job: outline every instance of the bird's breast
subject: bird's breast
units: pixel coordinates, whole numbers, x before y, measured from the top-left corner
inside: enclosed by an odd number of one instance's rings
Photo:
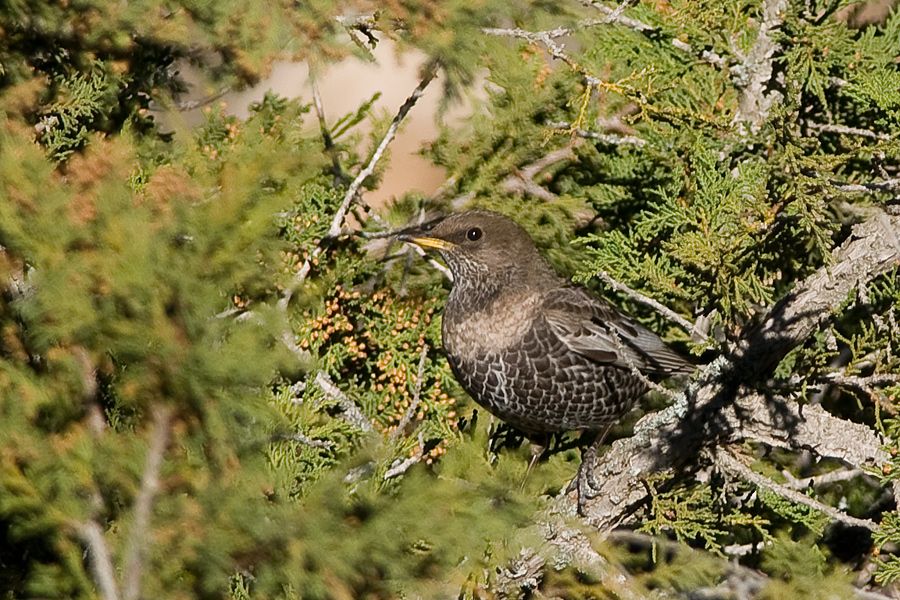
[[[466,305],[463,298],[455,298],[452,292],[443,315],[442,330],[443,343],[447,352],[464,360],[477,360],[487,355],[498,354],[521,342],[532,328],[542,299],[536,294],[511,298],[501,296],[485,306],[475,307]]]

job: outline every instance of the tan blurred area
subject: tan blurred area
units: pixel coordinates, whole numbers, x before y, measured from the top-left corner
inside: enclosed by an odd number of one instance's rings
[[[346,113],[354,111],[377,92],[382,93],[374,107],[376,114],[386,112],[393,116],[419,82],[419,69],[425,58],[417,52],[398,53],[390,40],[382,40],[373,52],[375,60],[371,62],[351,57],[319,73],[317,80],[327,120],[331,124]],[[364,193],[364,199],[369,205],[378,206],[411,190],[430,194],[445,180],[445,171],[418,154],[423,145],[435,138],[438,132],[436,122],[441,91],[440,80],[435,80],[427,89],[408,115],[390,148],[383,179],[378,189]],[[216,102],[222,102],[229,113],[242,118],[247,117],[250,103],[261,100],[266,92],[270,90],[282,96],[312,102],[312,96],[308,65],[304,63],[281,62],[275,64],[268,78],[247,90],[226,93]],[[199,123],[203,106],[180,112],[175,119],[189,125]],[[452,107],[444,117],[452,121],[468,113],[466,104]],[[315,112],[309,112],[309,128],[319,130]],[[203,95],[191,93],[185,101],[198,101]],[[361,131],[367,131],[363,123]],[[165,122],[173,117],[164,117]]]

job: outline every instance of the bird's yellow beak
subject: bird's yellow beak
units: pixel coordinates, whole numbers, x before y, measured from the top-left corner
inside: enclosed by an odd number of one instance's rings
[[[450,250],[456,245],[452,243],[438,238],[424,236],[404,235],[399,237],[403,241],[412,243],[424,248],[428,248],[440,250]]]

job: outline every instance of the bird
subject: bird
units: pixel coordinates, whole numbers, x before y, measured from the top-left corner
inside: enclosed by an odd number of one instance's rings
[[[606,301],[560,275],[541,254],[529,234],[511,218],[488,210],[471,210],[449,214],[399,231],[398,239],[438,253],[451,271],[453,282],[442,316],[442,346],[455,377],[476,403],[533,440],[546,440],[551,433],[581,432],[594,440],[583,453],[576,482],[579,509],[596,487],[593,476],[597,447],[610,427],[618,422],[649,388],[649,380],[690,373],[695,366],[665,344],[661,338]]]

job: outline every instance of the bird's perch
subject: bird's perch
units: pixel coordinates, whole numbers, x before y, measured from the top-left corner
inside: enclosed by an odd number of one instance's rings
[[[831,262],[804,280],[770,310],[759,327],[746,333],[733,358],[720,357],[705,368],[669,408],[646,416],[637,423],[632,437],[616,441],[598,463],[594,479],[600,483],[598,496],[584,504],[585,519],[601,532],[608,532],[627,517],[633,509],[647,500],[647,488],[642,482],[653,473],[672,468],[696,456],[703,446],[753,439],[774,446],[796,449],[811,449],[821,456],[837,457],[853,467],[878,466],[889,460],[878,435],[867,427],[836,418],[817,406],[800,406],[793,401],[767,397],[747,387],[765,379],[788,352],[812,335],[853,290],[900,264],[900,244],[895,233],[900,227],[900,217],[881,214],[855,226],[850,237],[833,253]],[[575,495],[561,497],[554,509],[567,513],[575,511]]]

